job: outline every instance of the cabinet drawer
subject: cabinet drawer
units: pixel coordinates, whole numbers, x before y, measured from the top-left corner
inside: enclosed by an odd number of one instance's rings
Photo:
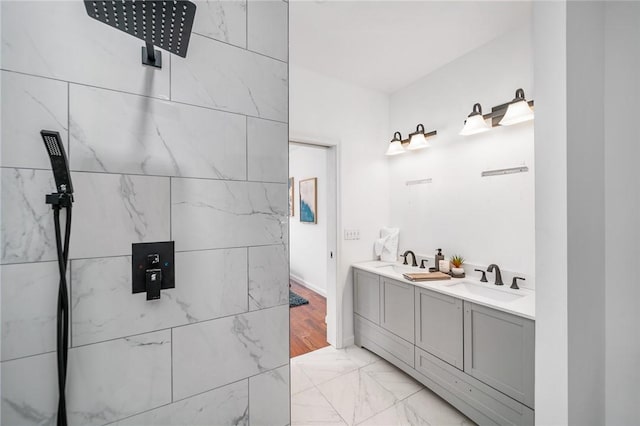
[[[383,277],[381,277],[381,297],[380,325],[387,330],[412,343],[414,342],[414,286],[410,284],[404,283]]]
[[[388,356],[389,355],[404,363],[408,366],[413,368],[414,364],[414,345],[357,315],[354,316],[355,341],[357,345],[362,346],[381,356],[386,359],[391,361]]]
[[[465,317],[464,338],[464,371],[479,380],[534,409],[534,322],[530,320],[472,303],[464,302]]]
[[[434,356],[416,347],[415,358],[415,369],[419,372],[474,409],[477,410],[497,425],[534,425],[534,414],[533,410],[458,370]],[[476,419],[485,423],[483,418]],[[455,405],[455,401],[449,401]]]
[[[464,361],[463,356],[463,305],[462,300],[446,295],[416,287],[415,292],[415,341],[416,345],[452,365],[462,370]]]
[[[380,324],[380,276],[356,269],[354,269],[354,312],[376,324]]]

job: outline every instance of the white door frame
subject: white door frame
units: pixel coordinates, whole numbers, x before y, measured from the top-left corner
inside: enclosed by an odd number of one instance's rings
[[[340,178],[340,150],[338,142],[321,141],[299,137],[295,138],[291,137],[288,143],[293,144],[321,147],[327,148],[327,209],[328,215],[327,232],[327,301],[327,314],[326,318],[327,328],[327,340],[333,347],[342,347],[343,330],[342,311],[343,300],[341,292],[338,292],[338,272],[340,268],[340,246],[339,229],[341,229],[340,198],[339,188]]]

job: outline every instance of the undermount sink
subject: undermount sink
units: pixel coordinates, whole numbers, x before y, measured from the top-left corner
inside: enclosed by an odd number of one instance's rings
[[[526,295],[521,294],[517,294],[497,289],[487,287],[477,284],[463,281],[449,284],[445,284],[447,287],[461,289],[459,290],[464,290],[474,295],[483,297],[497,301],[504,302],[509,302],[517,300]]]
[[[377,268],[378,270],[388,272],[393,272],[401,274],[414,272],[419,272],[424,271],[424,269],[420,269],[416,267],[412,267],[407,265],[386,265]]]

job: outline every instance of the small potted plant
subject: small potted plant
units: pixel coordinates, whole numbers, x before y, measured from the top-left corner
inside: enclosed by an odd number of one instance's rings
[[[459,255],[454,255],[453,257],[452,255],[450,262],[452,266],[451,273],[456,276],[460,276],[464,275],[465,272],[463,267],[462,266],[464,262],[464,258]]]

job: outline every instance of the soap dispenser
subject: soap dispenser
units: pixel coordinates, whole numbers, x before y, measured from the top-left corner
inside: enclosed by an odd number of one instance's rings
[[[442,260],[444,260],[444,256],[442,253],[442,249],[438,248],[435,257],[435,270],[438,271],[439,271],[439,262]]]

